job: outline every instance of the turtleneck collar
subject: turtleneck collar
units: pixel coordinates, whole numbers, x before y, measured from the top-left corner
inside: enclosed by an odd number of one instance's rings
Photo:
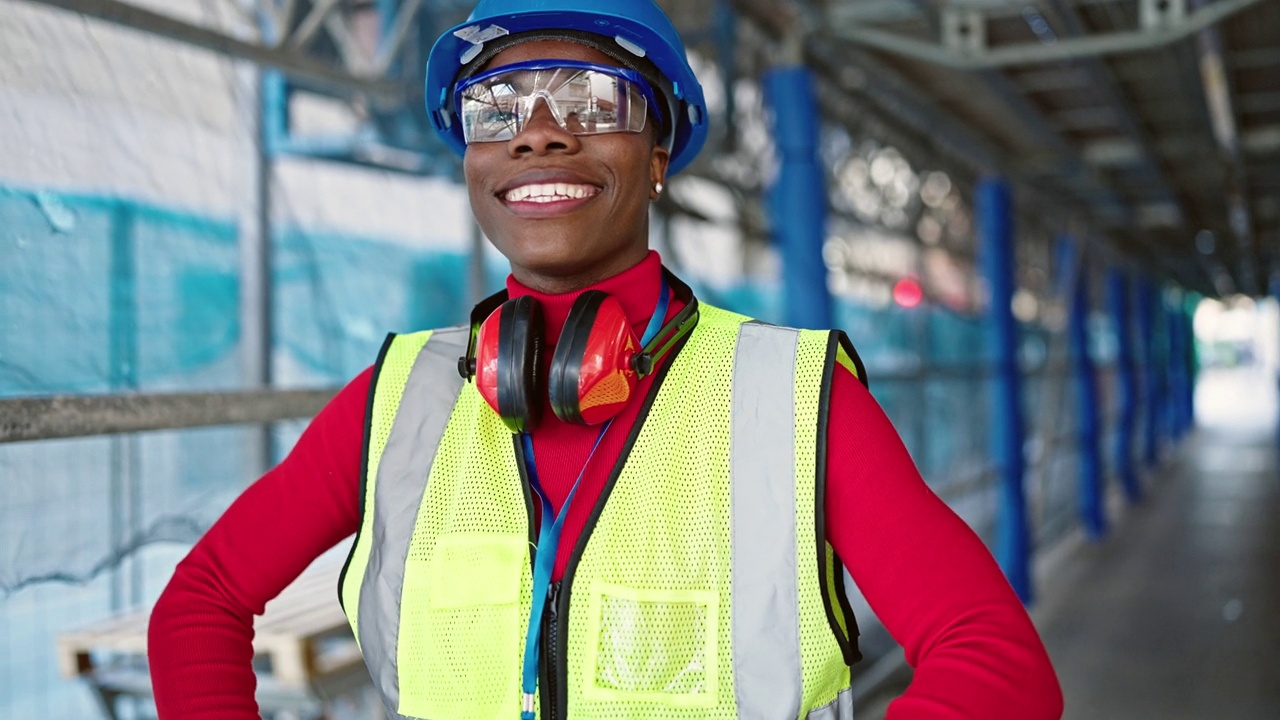
[[[509,274],[506,284],[509,296],[513,298],[530,295],[540,302],[544,315],[547,344],[553,346],[557,341],[574,301],[586,290],[599,290],[613,296],[619,302],[638,337],[642,334],[657,304],[662,268],[660,255],[655,251],[650,249],[645,258],[627,270],[585,288],[567,293],[553,294],[542,293],[526,287]],[[677,310],[680,303],[674,301],[667,315]]]

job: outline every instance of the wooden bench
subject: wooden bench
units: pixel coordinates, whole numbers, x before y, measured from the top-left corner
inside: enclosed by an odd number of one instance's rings
[[[255,618],[254,665],[258,673],[257,699],[263,715],[309,718],[325,717],[327,700],[350,695],[371,687],[370,679],[335,593],[341,564],[324,561],[312,566],[266,606],[264,614]],[[139,611],[113,617],[80,630],[59,635],[56,641],[60,671],[67,677],[83,679],[91,685],[107,718],[117,718],[116,701],[122,697],[150,698],[152,694],[146,660],[149,611]]]

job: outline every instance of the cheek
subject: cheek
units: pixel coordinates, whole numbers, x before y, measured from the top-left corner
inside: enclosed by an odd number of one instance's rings
[[[474,193],[481,175],[479,166],[481,163],[475,158],[475,154],[469,148],[464,156],[462,167],[463,167],[463,177],[470,193]]]
[[[618,148],[612,159],[612,165],[617,171],[619,180],[627,189],[626,196],[647,204],[650,186],[652,182],[651,173],[651,153],[646,136],[638,148],[635,143],[628,143]]]
[[[476,206],[491,195],[492,183],[485,181],[492,177],[493,163],[485,157],[484,148],[473,151],[469,147],[462,162],[463,178],[472,205]]]

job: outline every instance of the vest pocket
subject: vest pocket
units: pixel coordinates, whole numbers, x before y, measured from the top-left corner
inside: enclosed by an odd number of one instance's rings
[[[609,702],[640,701],[685,708],[715,707],[718,699],[718,648],[719,592],[707,590],[645,590],[612,585],[596,581],[592,584],[589,610],[590,631],[584,670],[584,697],[589,700]]]
[[[405,716],[441,720],[488,720],[519,716],[519,670],[521,654],[521,580],[528,553],[527,538],[517,535],[460,534],[439,536],[429,558],[409,558],[406,568],[398,651],[400,702],[396,711]]]

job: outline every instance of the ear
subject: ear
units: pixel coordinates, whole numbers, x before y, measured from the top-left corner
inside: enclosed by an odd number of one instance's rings
[[[666,176],[670,160],[670,151],[660,143],[655,143],[651,151],[650,164],[650,201],[656,201],[662,193],[657,189],[666,184]]]

